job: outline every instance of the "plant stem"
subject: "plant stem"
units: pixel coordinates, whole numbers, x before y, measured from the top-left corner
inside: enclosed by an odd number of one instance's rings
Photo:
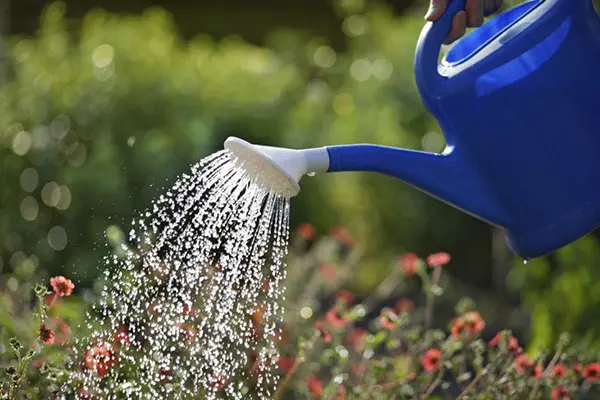
[[[487,372],[485,367],[467,386],[460,394],[457,398],[456,400],[460,399],[468,393],[478,382],[485,374]]]
[[[377,385],[372,388],[373,391],[386,391],[392,389],[393,389],[406,383],[409,381],[413,380],[416,376],[417,375],[413,372],[403,379],[391,382],[386,383],[381,385]]]
[[[431,282],[426,283],[427,287],[426,305],[425,314],[425,318],[424,329],[429,331],[432,322],[434,310],[434,304],[435,296],[432,289],[438,284],[441,274],[441,267],[435,266]]]
[[[287,384],[295,372],[299,365],[303,363],[304,361],[304,357],[302,356],[298,356],[295,360],[293,365],[292,366],[286,374],[284,378],[278,387],[275,393],[273,398],[276,399],[280,399],[284,389]]]
[[[21,384],[29,366],[32,355],[30,358],[29,352],[34,349],[39,339],[39,328],[42,324],[45,318],[43,300],[43,296],[38,296],[38,302],[37,325],[35,336],[24,356],[20,356],[17,367],[16,376],[20,378],[16,382],[11,379],[9,386],[8,399],[11,400],[16,399],[17,392],[18,388]],[[55,296],[50,306],[54,304]]]
[[[442,378],[445,371],[443,367],[439,370],[438,374],[420,398],[423,400],[427,399],[433,392],[440,382]]]
[[[542,378],[546,377],[547,375],[555,365],[559,358],[561,354],[562,350],[562,346],[557,349],[557,350],[554,356],[551,361],[548,365],[546,369],[543,373],[541,378],[537,379],[531,394],[530,399],[530,400],[534,400],[540,385]]]

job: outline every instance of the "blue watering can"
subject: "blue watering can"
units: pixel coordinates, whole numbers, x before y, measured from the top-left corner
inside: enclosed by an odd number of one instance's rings
[[[446,137],[447,147],[442,155],[368,144],[331,146],[318,149],[296,150],[251,145],[236,138],[227,139],[226,148],[249,149],[253,147],[268,159],[270,166],[286,175],[290,197],[299,191],[298,181],[306,171],[373,171],[393,176],[459,209],[506,231],[507,241],[514,252],[525,258],[535,258],[556,250],[585,235],[600,225],[600,18],[594,9],[592,0],[534,0],[523,3],[495,17],[463,38],[438,62],[442,43],[450,30],[453,16],[465,7],[465,0],[452,0],[443,16],[437,22],[425,24],[417,44],[414,67],[416,82],[424,104],[436,118]],[[273,174],[266,174],[273,183]]]

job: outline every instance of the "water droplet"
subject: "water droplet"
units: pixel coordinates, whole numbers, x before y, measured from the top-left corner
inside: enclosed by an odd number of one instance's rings
[[[242,399],[249,389],[241,390],[250,352],[256,355],[261,371],[252,392],[262,399],[271,399],[280,378],[276,367],[279,354],[274,339],[280,337],[283,308],[280,304],[284,291],[285,271],[283,264],[289,239],[289,199],[271,192],[247,177],[246,173],[233,163],[226,152],[218,152],[192,167],[191,173],[184,174],[127,228],[127,238],[115,227],[107,228],[107,236],[115,247],[115,253],[106,256],[105,286],[97,288],[101,299],[88,316],[89,326],[94,326],[93,341],[80,339],[73,351],[73,361],[88,360],[83,369],[70,376],[64,391],[74,390],[82,384],[102,397],[111,397],[110,389],[98,372],[107,373],[110,369],[135,368],[140,372],[135,378],[121,381],[127,374],[110,374],[124,390],[124,398],[139,398],[143,389],[157,398],[193,398],[196,393],[203,392],[208,400],[216,399],[223,394],[232,399]],[[98,343],[113,343],[116,331],[121,343],[118,362],[111,361],[112,348],[104,347]],[[53,187],[49,187],[46,194],[52,200]],[[263,328],[258,333],[256,323]],[[263,286],[266,278],[270,285]]]

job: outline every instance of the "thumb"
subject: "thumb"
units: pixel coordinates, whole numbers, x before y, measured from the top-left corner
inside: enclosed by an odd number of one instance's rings
[[[446,9],[447,4],[447,0],[430,0],[430,5],[425,17],[426,20],[431,21],[435,21],[443,14]]]

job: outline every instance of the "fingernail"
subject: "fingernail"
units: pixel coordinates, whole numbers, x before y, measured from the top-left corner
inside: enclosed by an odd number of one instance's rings
[[[436,14],[438,10],[438,8],[437,4],[433,3],[432,3],[429,8],[425,16],[425,19],[428,20]]]

